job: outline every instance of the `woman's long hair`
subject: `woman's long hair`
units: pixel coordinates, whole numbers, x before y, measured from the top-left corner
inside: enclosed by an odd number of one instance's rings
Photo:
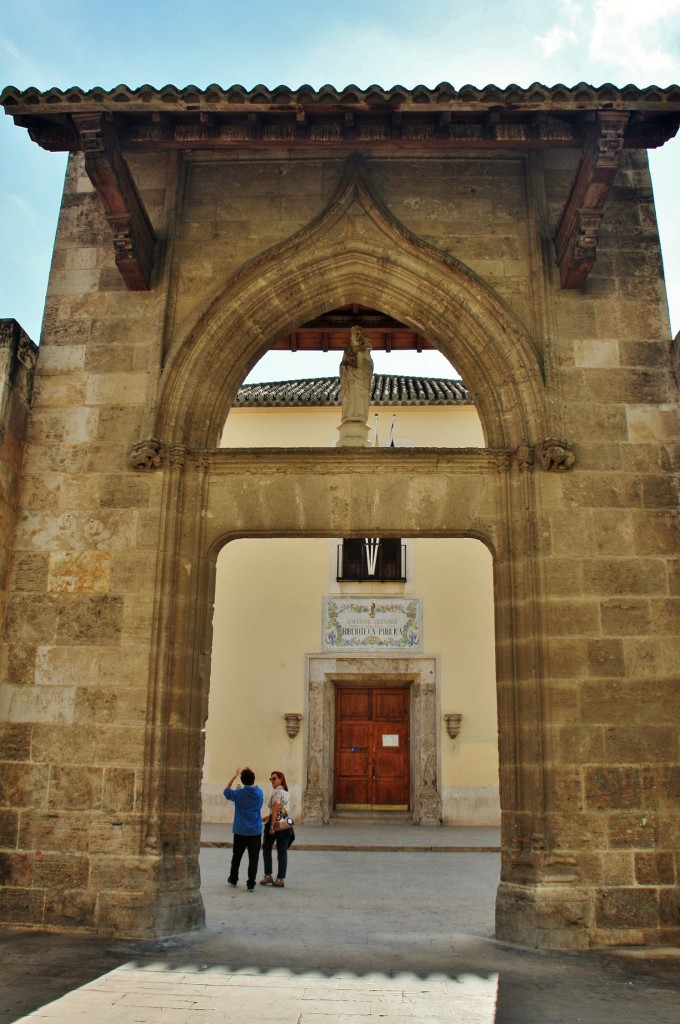
[[[279,776],[279,785],[288,793],[288,787],[286,779],[284,773],[277,770],[272,770],[271,774],[275,774]]]

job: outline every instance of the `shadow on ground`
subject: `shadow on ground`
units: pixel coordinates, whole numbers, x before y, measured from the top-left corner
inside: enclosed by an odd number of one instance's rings
[[[53,1024],[67,1024],[90,1011],[97,1021],[161,1021],[171,1006],[174,1021],[220,1019],[299,1021],[355,1020],[464,1022],[468,1024],[615,1024],[677,1024],[680,1019],[680,960],[673,952],[546,953],[498,943],[493,937],[493,906],[500,862],[495,854],[292,852],[286,889],[259,888],[255,894],[225,886],[230,850],[204,849],[200,856],[208,926],[205,931],[161,942],[116,942],[100,938],[0,931],[0,982],[3,994],[0,1024],[11,1024],[30,1013]],[[290,1005],[284,1010],[282,991]]]

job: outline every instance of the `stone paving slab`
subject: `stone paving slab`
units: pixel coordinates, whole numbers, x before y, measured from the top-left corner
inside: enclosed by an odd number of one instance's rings
[[[201,850],[202,889],[207,912],[206,931],[158,942],[114,941],[99,937],[0,931],[0,1024],[93,1024],[223,1024],[277,1021],[283,1024],[440,1024],[677,1024],[680,1020],[680,951],[635,950],[561,954],[532,951],[493,940],[493,905],[500,864],[498,854],[382,853],[346,851],[291,851],[286,889],[259,888],[255,894],[225,886],[230,852],[219,847]]]
[[[448,853],[467,852],[500,852],[500,828],[491,828],[442,826],[434,827],[392,823],[378,824],[349,823],[342,821],[319,826],[304,824],[295,826],[297,850],[323,851],[338,850],[360,850],[385,853],[397,851],[404,852],[436,851]],[[201,845],[205,847],[231,847],[231,824],[203,823],[201,831]]]

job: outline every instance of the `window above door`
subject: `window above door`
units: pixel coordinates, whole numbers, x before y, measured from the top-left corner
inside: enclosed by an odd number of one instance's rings
[[[337,580],[356,582],[403,582],[407,579],[406,568],[406,546],[400,538],[345,538],[337,549]]]

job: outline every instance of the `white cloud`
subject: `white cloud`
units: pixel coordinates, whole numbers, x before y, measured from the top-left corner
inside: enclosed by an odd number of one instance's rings
[[[680,35],[677,18],[680,13],[680,0],[650,0],[644,5],[637,0],[595,0],[594,17],[588,52],[593,60],[625,71],[627,81],[644,80],[644,84],[667,84],[680,74]]]
[[[535,39],[541,48],[545,57],[550,58],[563,49],[566,44],[572,42],[577,42],[577,36],[572,30],[564,28],[560,26],[554,26],[549,32],[542,36],[536,36]]]
[[[580,4],[571,0],[564,0],[554,24],[546,32],[534,37],[545,59],[549,59],[569,49],[571,57],[580,63],[587,54],[590,79],[597,71],[622,85],[632,80],[641,85],[667,85],[680,77],[680,0],[649,0],[645,5],[636,0],[593,0],[592,4]]]
[[[22,60],[22,53],[5,37],[0,34],[0,46],[14,59],[18,61]]]

